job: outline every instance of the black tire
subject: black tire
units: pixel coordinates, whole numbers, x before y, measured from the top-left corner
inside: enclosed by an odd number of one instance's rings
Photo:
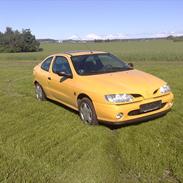
[[[39,83],[36,83],[35,86],[35,91],[37,100],[41,101],[45,101],[46,100],[46,96],[44,91],[42,87]]]
[[[86,124],[93,125],[98,125],[97,115],[96,114],[95,109],[92,102],[89,98],[84,97],[84,98],[78,100],[78,105],[79,113],[81,120],[85,122]],[[85,105],[86,109],[87,111],[88,109],[88,115],[84,114],[83,108]],[[87,117],[85,116],[89,116]]]

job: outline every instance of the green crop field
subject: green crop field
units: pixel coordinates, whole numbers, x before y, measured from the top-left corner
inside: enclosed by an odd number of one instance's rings
[[[174,42],[170,40],[157,40],[151,41],[148,40],[144,41],[130,41],[122,42],[100,43],[90,43],[84,44],[86,43],[74,44],[69,43],[59,44],[46,44],[41,45],[44,50],[43,52],[31,53],[13,53],[9,54],[3,53],[0,54],[0,59],[3,60],[38,60],[42,59],[48,55],[49,54],[50,54],[71,50],[102,50],[111,52],[127,61],[179,61],[183,61],[183,41],[181,42]]]
[[[28,182],[43,183],[47,182],[54,183],[108,183],[149,182],[178,183],[183,182],[183,73],[183,42],[177,42],[158,40],[156,41],[137,41],[109,43],[71,44],[43,44],[44,51],[36,53],[16,53],[12,54],[4,53],[0,53],[0,182],[5,183],[13,183]],[[32,80],[32,70],[34,66],[49,54],[61,52],[76,49],[89,49],[109,51],[128,62],[133,62],[136,68],[153,74],[167,81],[170,85],[175,96],[175,103],[173,109],[166,116],[150,121],[132,125],[125,126],[111,130],[109,127],[101,125],[97,126],[91,126],[83,124],[77,113],[63,106],[51,101],[39,102],[35,98]]]

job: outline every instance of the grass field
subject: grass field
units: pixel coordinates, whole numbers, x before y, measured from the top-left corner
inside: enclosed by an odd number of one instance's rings
[[[43,44],[44,51],[38,53],[0,54],[0,182],[4,183],[8,182],[29,182],[42,183],[46,182],[55,183],[78,183],[82,182],[95,183],[160,182],[165,182],[178,183],[183,182],[183,86],[183,42],[175,43],[168,41],[150,41],[146,42],[136,42],[89,44],[90,49],[110,51],[127,61],[133,62],[136,68],[153,74],[165,80],[170,84],[175,95],[175,104],[171,112],[164,117],[136,125],[132,125],[112,130],[106,126],[89,126],[83,124],[76,113],[56,103],[49,101],[43,102],[39,102],[35,99],[32,81],[32,70],[35,64],[39,62],[39,60],[52,53],[73,49],[87,49],[84,44]]]

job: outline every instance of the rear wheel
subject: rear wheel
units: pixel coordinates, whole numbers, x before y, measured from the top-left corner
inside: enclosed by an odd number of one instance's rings
[[[97,125],[98,123],[97,117],[93,104],[91,100],[85,97],[86,98],[83,98],[79,100],[78,101],[79,112],[81,120],[82,120],[86,123],[92,125]]]
[[[36,83],[35,86],[36,97],[39,101],[43,101],[46,100],[46,96],[43,89],[42,88],[40,84]]]

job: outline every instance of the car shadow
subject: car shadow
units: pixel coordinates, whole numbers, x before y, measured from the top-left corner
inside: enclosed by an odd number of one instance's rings
[[[75,110],[69,107],[68,107],[65,105],[56,101],[49,99],[47,99],[48,101],[60,107],[64,108],[64,109],[69,111],[78,115],[78,112]]]
[[[100,125],[104,127],[109,128],[111,130],[116,130],[121,128],[133,126],[137,126],[143,123],[146,123],[155,121],[155,119],[161,118],[161,117],[166,115],[168,113],[166,113],[159,115],[159,116],[148,119],[141,120],[137,122],[128,122],[121,124],[112,124],[108,122],[99,122]],[[63,107],[64,109],[69,111],[77,115],[80,115],[77,113],[79,112],[75,110],[69,107],[68,107],[65,105],[53,100],[49,99],[46,99],[50,102],[60,107]]]

